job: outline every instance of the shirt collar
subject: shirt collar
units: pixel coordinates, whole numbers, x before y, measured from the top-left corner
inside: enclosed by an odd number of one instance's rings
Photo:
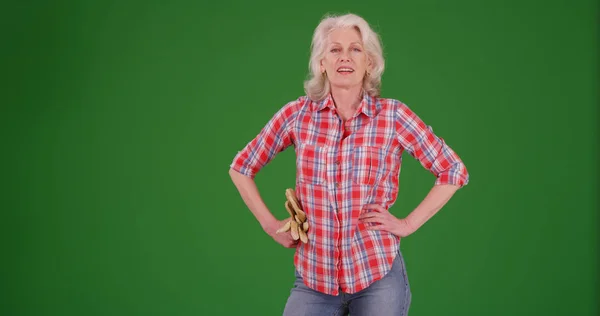
[[[369,117],[373,117],[376,111],[376,103],[374,98],[368,94],[363,92],[363,96],[358,108],[358,113],[363,113]],[[316,103],[315,110],[318,112],[326,108],[328,108],[332,110],[336,108],[332,97],[330,92],[324,99]]]

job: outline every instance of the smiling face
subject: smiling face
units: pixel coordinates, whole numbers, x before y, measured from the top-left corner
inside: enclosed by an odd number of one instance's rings
[[[332,31],[329,35],[324,57],[321,61],[321,72],[326,71],[330,83],[332,87],[349,88],[362,85],[365,75],[371,64],[365,51],[360,33],[354,28],[344,28]]]

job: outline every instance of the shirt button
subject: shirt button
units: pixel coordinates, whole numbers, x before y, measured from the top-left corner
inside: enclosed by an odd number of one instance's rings
[[[341,183],[337,182],[339,183],[336,183],[336,187],[339,188],[341,187]]]

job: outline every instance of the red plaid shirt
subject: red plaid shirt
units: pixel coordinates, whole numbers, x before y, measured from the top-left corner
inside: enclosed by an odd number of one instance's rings
[[[235,170],[252,178],[281,151],[293,144],[296,154],[296,193],[309,223],[308,244],[298,243],[294,257],[294,265],[308,287],[326,294],[338,295],[340,291],[347,293],[358,292],[384,276],[390,269],[399,247],[399,237],[387,232],[366,230],[365,224],[357,221],[365,204],[377,203],[388,209],[394,204],[397,196],[402,154],[405,150],[419,161],[421,165],[436,176],[435,184],[453,184],[462,186],[468,183],[468,173],[459,156],[439,137],[406,105],[394,99],[376,98],[365,95],[355,115],[344,123],[337,114],[331,96],[317,103],[303,96],[283,106],[271,119],[256,137],[249,142],[235,157],[231,166]]]

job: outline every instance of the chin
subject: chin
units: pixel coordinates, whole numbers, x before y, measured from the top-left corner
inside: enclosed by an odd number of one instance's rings
[[[354,87],[358,85],[362,85],[362,81],[358,80],[336,80],[330,82],[331,85],[340,88],[349,88]]]
[[[343,76],[339,75],[332,78],[330,78],[331,82],[336,84],[339,85],[355,85],[361,82],[362,81],[359,77],[355,75],[349,76]]]

